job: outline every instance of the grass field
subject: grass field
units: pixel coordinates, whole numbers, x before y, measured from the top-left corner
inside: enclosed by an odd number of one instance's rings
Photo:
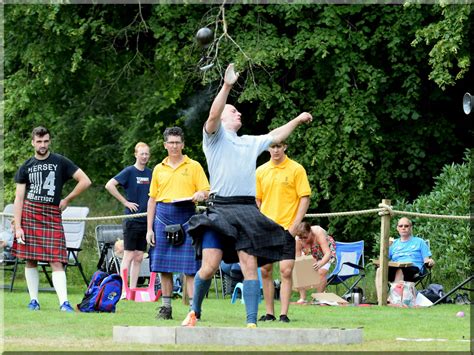
[[[87,314],[83,313],[65,314],[58,311],[57,298],[55,292],[40,292],[41,312],[32,312],[27,310],[28,299],[22,266],[19,270],[14,292],[0,292],[0,304],[2,311],[1,324],[2,351],[197,351],[295,351],[462,351],[467,353],[472,349],[469,306],[441,305],[427,309],[402,309],[387,307],[345,307],[291,306],[289,316],[292,321],[288,325],[277,322],[257,324],[262,328],[278,327],[294,331],[298,328],[363,328],[363,343],[351,345],[326,345],[262,347],[251,347],[193,346],[149,345],[137,344],[125,345],[113,342],[112,331],[114,325],[169,326],[179,326],[189,309],[179,300],[173,301],[173,321],[158,321],[154,319],[158,303],[138,303],[121,300],[115,314]],[[240,303],[232,305],[229,299],[216,299],[213,291],[205,302],[202,321],[197,324],[201,327],[245,327],[245,308]],[[109,216],[122,214],[121,207],[101,188],[96,188],[80,197],[73,205],[80,206],[91,206],[91,216]],[[95,271],[98,259],[94,230],[97,224],[119,224],[122,220],[87,221],[87,229],[80,258],[88,278]],[[77,305],[82,298],[85,286],[76,268],[70,268],[67,272],[70,302]],[[368,267],[364,289],[369,300],[374,301],[375,295],[373,288],[373,268]],[[431,341],[401,341],[396,338],[419,339],[436,339]],[[455,317],[458,311],[464,311],[466,316],[462,318]],[[47,286],[44,276],[41,276],[41,287]],[[263,302],[258,310],[260,315],[264,313]],[[278,268],[274,267],[274,276],[278,279]],[[327,291],[341,294],[331,287]],[[278,316],[279,305],[277,301],[275,310]],[[10,281],[10,274],[6,273],[5,279]]]
[[[319,345],[264,347],[225,347],[213,345],[205,346],[186,346],[130,344],[126,345],[112,342],[112,330],[114,325],[167,326],[179,326],[189,309],[178,299],[173,301],[173,321],[155,321],[156,309],[161,303],[138,303],[130,301],[120,301],[115,314],[81,313],[68,314],[59,312],[57,298],[55,292],[40,292],[41,311],[31,312],[26,307],[29,300],[24,283],[19,283],[14,293],[6,292],[0,294],[3,308],[4,351],[169,351],[253,351],[257,350],[274,351],[451,351],[469,352],[472,347],[470,321],[470,305],[440,305],[432,308],[418,309],[404,309],[374,306],[366,307],[327,307],[310,305],[304,306],[292,305],[290,309],[291,323],[267,322],[257,324],[262,328],[277,327],[295,331],[299,328],[363,328],[363,343],[350,345]],[[245,307],[239,303],[231,304],[229,299],[215,299],[215,294],[210,293],[210,298],[204,301],[202,321],[197,324],[201,327],[245,327]],[[69,296],[71,303],[76,304],[82,299],[83,291],[81,287],[74,286],[70,288]],[[396,338],[419,339],[436,339],[429,341],[403,341]],[[466,313],[464,318],[455,317],[458,310]],[[262,301],[258,314],[263,314],[264,306]],[[278,315],[279,303],[276,301],[276,311]]]

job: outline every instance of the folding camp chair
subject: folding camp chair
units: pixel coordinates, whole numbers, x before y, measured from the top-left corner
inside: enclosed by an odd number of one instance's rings
[[[219,297],[219,281],[220,279],[220,284],[222,296],[222,298],[225,298],[225,293],[224,276],[222,272],[220,265],[218,269],[216,272],[213,277],[214,288],[217,300]]]
[[[114,253],[114,245],[117,240],[123,239],[123,226],[120,224],[110,224],[106,225],[97,225],[95,232],[97,245],[99,256],[99,261],[97,267],[99,269],[109,273],[116,273],[120,274],[121,259]],[[141,264],[137,282],[140,285],[144,284],[147,279],[149,284],[150,274],[149,259],[144,259]]]
[[[67,267],[77,267],[81,274],[86,285],[89,283],[88,279],[85,275],[80,261],[78,257],[79,253],[82,249],[81,248],[82,241],[85,233],[85,221],[79,219],[83,219],[89,214],[89,207],[78,207],[68,206],[62,213],[62,218],[78,219],[77,221],[72,220],[68,221],[62,220],[66,242],[66,245],[68,257],[68,263],[64,265],[64,271],[67,271]],[[50,286],[53,287],[53,284],[47,270],[49,263],[40,261],[38,264],[42,269]],[[12,277],[10,290],[12,290],[18,268],[18,264],[24,262],[16,258]]]
[[[358,241],[356,242],[336,242],[336,252],[337,262],[335,268],[327,278],[327,285],[336,285],[341,284],[345,287],[346,291],[342,296],[343,298],[348,295],[350,295],[354,287],[365,277],[364,262],[364,241]],[[350,286],[349,284],[349,280],[353,278],[356,278]]]
[[[8,288],[12,293],[19,265],[25,263],[25,261],[13,256],[10,254],[11,257],[8,259],[3,259],[0,264],[4,272],[8,271],[12,272],[12,275],[9,286],[3,284],[3,288]],[[2,215],[1,224],[2,233],[9,233],[11,230],[11,223],[12,217],[5,215],[8,214],[13,214],[13,204],[7,204],[4,209],[4,215]],[[42,262],[38,262],[38,266],[42,267],[43,271],[50,286],[53,287],[52,281],[46,271],[46,268],[49,264]]]
[[[415,282],[415,287],[421,284],[422,288],[423,289],[428,288],[427,287],[431,282],[431,271],[432,267],[428,266],[429,265],[425,263],[422,269],[418,274],[414,275],[412,282]],[[430,249],[430,241],[425,239],[425,241],[429,249]]]
[[[16,274],[17,262],[16,257],[11,256],[10,252],[10,247],[5,247],[5,252],[1,252],[0,269],[4,272],[10,271]],[[0,221],[0,231],[6,238],[10,232],[11,233],[11,217],[6,215],[13,214],[13,204],[9,204],[4,207],[3,214]],[[2,288],[8,288],[11,292],[13,289],[14,278],[12,277],[9,285],[2,285]]]
[[[79,207],[69,206],[62,213],[64,233],[65,233],[66,244],[68,255],[68,263],[65,267],[65,272],[68,267],[78,267],[81,274],[86,285],[89,285],[89,280],[85,275],[80,261],[78,257],[79,252],[83,249],[81,247],[85,232],[85,221],[80,220],[86,218],[89,212],[89,207]],[[78,221],[63,221],[67,218],[74,218],[79,219]]]
[[[118,258],[114,252],[114,245],[116,241],[123,238],[123,229],[122,225],[118,224],[108,225],[98,225],[95,230],[96,239],[99,256],[99,261],[97,267],[99,269],[109,273],[120,273],[120,262]]]
[[[89,212],[89,208],[85,207],[69,206],[62,212],[63,226],[66,241],[66,245],[68,257],[68,263],[64,265],[64,271],[67,271],[67,267],[77,267],[87,287],[89,283],[88,277],[86,277],[81,263],[78,258],[82,243],[85,233],[85,221],[80,219],[86,218]],[[42,267],[44,273],[51,287],[54,287],[46,269],[50,264],[43,262],[41,262],[37,264]],[[66,219],[78,219],[77,221],[73,220],[63,220]]]

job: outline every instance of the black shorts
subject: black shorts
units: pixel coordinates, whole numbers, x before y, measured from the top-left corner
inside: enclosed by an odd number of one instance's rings
[[[147,244],[146,237],[147,228],[147,224],[141,221],[136,221],[132,219],[128,220],[127,219],[123,222],[124,242],[124,250],[131,251],[136,251],[134,250],[142,251],[146,251]]]
[[[282,260],[295,260],[296,246],[296,242],[294,237],[286,230],[285,232],[286,242],[286,243],[283,248],[281,261]]]
[[[414,266],[411,266],[407,267],[403,267],[399,268],[395,267],[389,267],[388,274],[388,281],[393,282],[395,278],[395,274],[398,269],[401,269],[403,273],[404,277],[404,281],[413,281],[416,275],[420,273],[420,271],[418,267]]]

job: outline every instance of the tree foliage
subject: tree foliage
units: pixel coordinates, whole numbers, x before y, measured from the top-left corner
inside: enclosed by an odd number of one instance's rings
[[[466,220],[449,219],[423,218],[416,217],[412,219],[414,226],[414,234],[430,241],[430,246],[434,259],[437,264],[433,270],[433,278],[450,289],[468,277],[472,270],[472,258],[473,252],[471,242],[471,234],[470,221]],[[428,211],[433,214],[465,216],[470,214],[470,186],[472,178],[472,152],[467,150],[463,164],[449,164],[443,167],[441,174],[435,178],[435,185],[430,193],[420,196],[411,203],[402,200],[395,205],[395,209],[404,211],[425,213]],[[393,230],[395,230],[398,217],[393,219]]]
[[[224,69],[229,62],[235,62],[241,76],[230,98],[243,114],[243,133],[259,134],[288,121],[304,110],[314,115],[313,125],[298,128],[289,139],[290,156],[306,167],[312,188],[311,211],[325,212],[373,208],[384,198],[413,198],[430,190],[432,179],[444,164],[460,160],[472,137],[468,118],[461,113],[460,100],[467,87],[470,64],[472,5],[447,6],[324,5],[196,5],[5,5],[5,161],[6,199],[12,199],[14,189],[12,177],[19,164],[31,155],[30,132],[33,126],[44,124],[53,131],[53,149],[68,156],[85,170],[97,184],[102,184],[125,165],[133,162],[133,147],[138,140],[148,142],[152,148],[152,162],[157,164],[164,156],[161,134],[166,126],[179,125],[185,128],[187,154],[205,164],[201,146],[201,129],[211,102],[219,87]],[[362,239],[365,232],[378,230],[378,220],[371,217],[353,217],[321,221],[341,240]],[[195,44],[194,35],[201,26],[208,26],[214,30],[218,52],[207,53]],[[213,68],[204,72],[199,70],[198,62],[204,54],[215,55]]]

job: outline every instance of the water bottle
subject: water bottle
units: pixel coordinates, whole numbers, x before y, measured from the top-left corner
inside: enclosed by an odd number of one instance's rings
[[[353,305],[356,306],[357,306],[360,304],[362,297],[362,289],[358,287],[354,287],[352,291],[351,297]]]

